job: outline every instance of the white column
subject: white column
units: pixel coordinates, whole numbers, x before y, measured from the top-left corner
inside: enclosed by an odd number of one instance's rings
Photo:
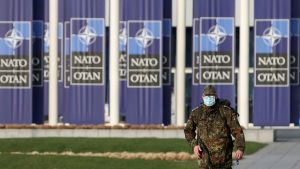
[[[110,100],[109,104],[110,116],[110,123],[111,125],[115,125],[119,123],[119,0],[111,0],[110,3],[110,54],[109,58],[110,62],[109,64],[110,68],[110,72],[109,76],[110,80]]]
[[[249,66],[249,0],[240,0],[240,53],[239,66],[238,87],[238,111],[240,115],[240,123],[243,127],[248,128],[249,118],[249,72],[248,74]]]
[[[177,0],[177,34],[176,51],[177,55],[176,56],[176,96],[176,111],[177,119],[176,117],[177,122],[177,126],[183,126],[184,124],[185,110],[185,47],[186,39],[185,34],[186,36],[185,30],[186,26],[185,25],[185,5],[186,1],[184,0]]]
[[[58,86],[57,81],[57,74],[58,76],[57,69],[57,59],[58,49],[57,51],[58,45],[57,39],[58,35],[58,0],[50,0],[49,3],[49,32],[50,36],[49,43],[49,116],[49,124],[52,125],[56,125],[57,123],[58,113],[57,98],[58,100],[57,93],[58,93],[57,86]]]

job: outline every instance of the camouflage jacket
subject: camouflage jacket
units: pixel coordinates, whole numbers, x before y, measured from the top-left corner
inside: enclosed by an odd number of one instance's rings
[[[198,107],[192,111],[186,125],[185,130],[184,128],[185,137],[189,143],[193,147],[199,143],[198,140],[200,138],[207,148],[209,152],[211,163],[215,165],[224,165],[225,163],[231,166],[232,162],[232,154],[233,144],[232,140],[231,135],[235,137],[236,141],[236,145],[238,149],[244,152],[245,146],[245,140],[243,131],[238,121],[237,116],[238,115],[231,107],[221,104],[218,101],[214,106],[210,107],[203,105]]]

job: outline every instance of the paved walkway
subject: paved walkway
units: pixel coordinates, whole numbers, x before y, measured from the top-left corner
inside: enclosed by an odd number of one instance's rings
[[[300,141],[296,142],[279,142],[273,143],[269,145],[255,154],[254,155],[246,156],[245,159],[241,160],[239,165],[232,168],[237,169],[300,169]]]

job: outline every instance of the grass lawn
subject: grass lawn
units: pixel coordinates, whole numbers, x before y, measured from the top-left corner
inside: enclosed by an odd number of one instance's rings
[[[54,156],[37,156],[15,155],[8,155],[2,154],[0,157],[0,168],[7,169],[197,169],[197,161],[171,161],[149,160],[139,160],[141,159],[130,160],[110,159],[106,158],[84,157],[66,157],[58,156],[60,157]]]
[[[82,152],[123,152],[121,151],[135,152],[192,152],[190,148],[185,139],[166,139],[144,138],[128,138],[130,139],[122,138],[27,138],[23,139],[0,139],[0,152],[12,152],[16,151],[25,152],[37,151],[42,152],[61,152],[65,151]],[[255,152],[259,149],[265,146],[265,144],[258,143],[252,142],[247,142],[246,147],[246,154],[250,154]]]
[[[191,149],[185,140],[181,139],[164,139],[144,138],[142,139],[138,138],[134,139],[114,138],[30,138],[26,139],[0,139],[0,168],[7,169],[88,169],[167,169],[190,169],[197,168],[197,161],[171,161],[149,160],[134,159],[134,160],[113,159],[92,157],[78,157],[56,156],[40,156],[18,155],[11,155],[10,152],[29,152],[33,151],[46,152],[61,152],[65,151],[82,152],[120,152],[124,151],[133,152],[191,152]],[[246,154],[250,154],[265,146],[265,144],[247,142]]]

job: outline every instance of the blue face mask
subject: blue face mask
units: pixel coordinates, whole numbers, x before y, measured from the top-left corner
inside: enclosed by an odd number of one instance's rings
[[[213,106],[215,103],[215,96],[204,96],[203,99],[205,105],[208,106]]]

